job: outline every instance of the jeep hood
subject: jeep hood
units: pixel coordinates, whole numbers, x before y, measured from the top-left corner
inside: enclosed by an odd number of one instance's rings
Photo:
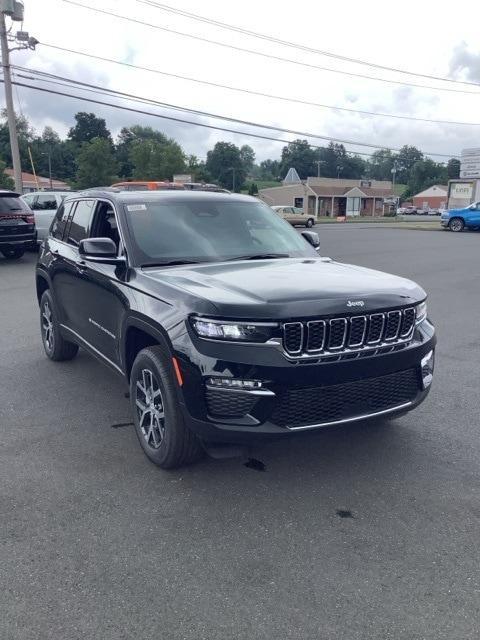
[[[327,258],[292,258],[287,259],[240,261],[185,266],[170,268],[146,268],[143,272],[146,277],[157,281],[187,295],[211,303],[201,307],[203,311],[221,316],[242,318],[303,317],[337,313],[358,313],[418,303],[426,297],[425,292],[412,281],[385,273],[357,266],[335,262]]]

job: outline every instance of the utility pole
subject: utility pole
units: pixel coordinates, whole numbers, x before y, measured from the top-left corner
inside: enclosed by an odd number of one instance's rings
[[[340,177],[340,174],[343,169],[343,166],[338,165],[337,168],[337,179],[341,178]]]
[[[18,193],[23,193],[23,188],[21,166],[15,115],[13,102],[11,76],[9,57],[9,52],[5,16],[3,11],[0,15],[0,35],[1,43],[2,63],[5,91],[5,98],[12,160],[14,174],[15,188]]]
[[[230,167],[230,169],[232,172],[232,191],[235,192],[236,180],[236,168],[234,167]]]
[[[28,32],[20,31],[13,37],[6,28],[6,16],[10,17],[12,21],[23,22],[24,12],[23,2],[16,0],[0,0],[0,35],[3,75],[3,80],[5,88],[5,97],[11,152],[14,175],[15,187],[16,191],[21,194],[23,190],[21,165],[15,114],[14,108],[12,91],[11,70],[9,56],[10,52],[17,49],[34,49],[38,41],[34,38],[29,36]],[[13,42],[18,45],[10,49],[8,42]]]
[[[318,160],[316,161],[317,167],[317,177],[320,178],[321,176],[321,170],[320,168],[323,163],[324,165],[324,161],[320,160]]]

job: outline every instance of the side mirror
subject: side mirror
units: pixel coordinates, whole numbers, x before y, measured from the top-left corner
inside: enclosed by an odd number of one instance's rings
[[[79,253],[81,257],[96,262],[102,262],[110,264],[118,264],[125,261],[123,257],[119,258],[117,254],[117,247],[111,238],[93,238],[89,239],[80,240],[79,247]]]
[[[320,247],[320,241],[319,236],[316,232],[308,231],[303,231],[301,234],[304,238],[312,247],[318,251]]]

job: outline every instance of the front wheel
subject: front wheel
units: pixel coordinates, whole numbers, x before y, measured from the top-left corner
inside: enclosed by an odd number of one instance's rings
[[[463,231],[465,225],[463,220],[460,218],[452,218],[449,222],[449,229],[453,232],[459,232]]]
[[[136,433],[143,451],[152,462],[164,469],[173,469],[190,463],[201,457],[203,449],[198,438],[184,423],[175,386],[176,382],[171,361],[159,345],[143,349],[137,356],[133,365],[130,378],[130,397]]]
[[[305,228],[309,228],[313,227],[314,223],[314,220],[311,218],[309,218],[306,222],[305,226],[307,227]]]
[[[3,254],[5,258],[10,259],[17,259],[21,258],[24,254],[24,249],[1,249],[1,253]]]

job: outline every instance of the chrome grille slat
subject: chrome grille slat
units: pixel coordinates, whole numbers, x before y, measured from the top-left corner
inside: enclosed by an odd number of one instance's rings
[[[322,357],[323,361],[331,361],[332,357],[352,358],[355,352],[360,356],[365,355],[376,355],[399,348],[411,339],[415,327],[416,311],[414,307],[410,307],[403,309],[396,309],[388,311],[355,316],[338,317],[327,319],[312,320],[303,322],[297,321],[283,323],[283,347],[289,357]]]
[[[292,355],[301,354],[303,346],[304,326],[302,322],[292,322],[283,324],[284,346],[287,352]]]
[[[343,348],[345,344],[348,325],[348,322],[346,318],[334,318],[329,321],[329,330],[328,349],[331,351],[335,351],[339,350]]]
[[[307,342],[306,351],[309,353],[316,353],[320,352],[324,349],[326,336],[326,322],[322,319],[317,321],[311,321],[307,322]]]

